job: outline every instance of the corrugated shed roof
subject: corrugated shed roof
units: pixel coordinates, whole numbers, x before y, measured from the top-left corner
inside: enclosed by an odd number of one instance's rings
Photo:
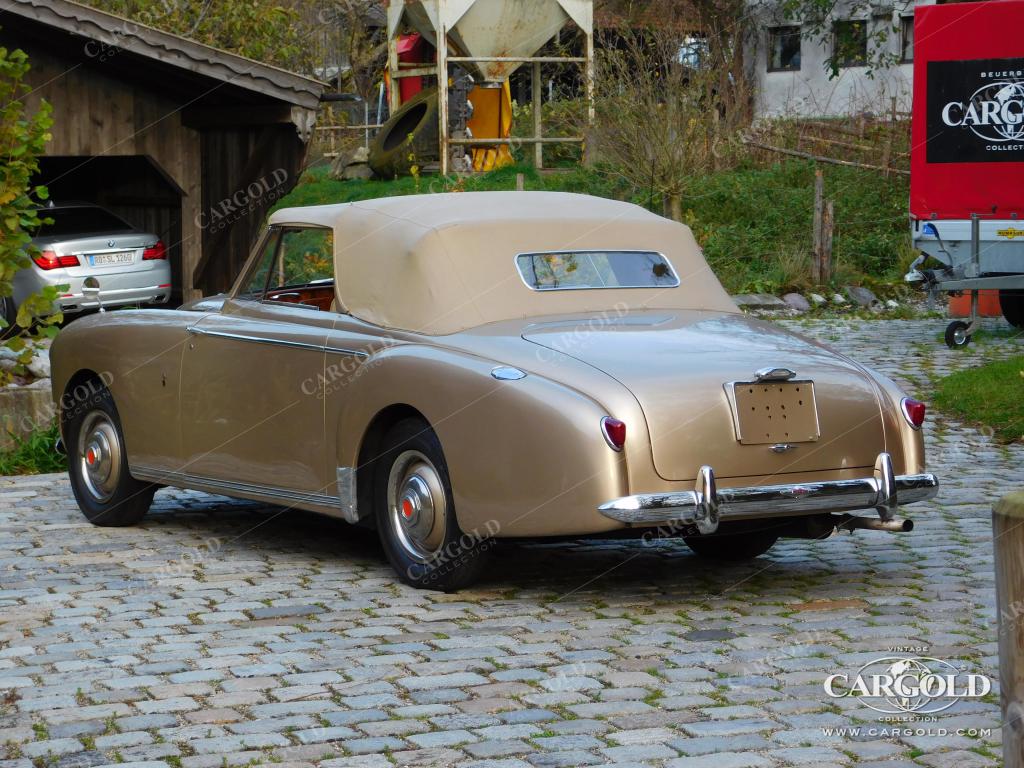
[[[109,13],[66,0],[9,0],[2,14],[13,14],[164,63],[296,105],[311,108],[317,105],[323,92],[328,86],[320,81],[231,53]]]

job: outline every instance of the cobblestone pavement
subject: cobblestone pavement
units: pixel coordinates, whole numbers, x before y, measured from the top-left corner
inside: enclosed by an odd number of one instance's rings
[[[927,647],[929,656],[965,660],[973,670],[994,676],[997,668],[989,506],[1006,487],[1024,484],[1022,449],[998,447],[977,431],[932,413],[927,434],[932,468],[944,483],[938,502],[916,510],[917,530],[905,536],[863,531],[819,542],[785,541],[751,565],[720,565],[699,561],[682,544],[601,542],[501,547],[488,579],[475,590],[450,595],[411,590],[394,578],[372,534],[350,529],[340,522],[192,493],[162,491],[151,516],[137,529],[97,529],[84,523],[63,475],[0,479],[0,768],[79,767],[114,763],[151,768],[208,768],[252,763],[339,766],[442,765],[510,767],[631,764],[728,768],[795,765],[978,766],[999,764],[996,697],[957,705],[939,717],[950,735],[832,735],[829,728],[878,724],[870,710],[849,699],[829,700],[821,687],[827,674],[850,671],[896,646]],[[787,323],[907,382],[911,390],[925,394],[932,375],[1024,350],[1024,344],[1004,333],[954,353],[938,342],[941,321]],[[988,736],[954,735],[954,728],[993,728]]]

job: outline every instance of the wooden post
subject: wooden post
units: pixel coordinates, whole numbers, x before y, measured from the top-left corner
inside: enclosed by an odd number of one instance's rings
[[[885,168],[884,174],[887,178],[890,174],[893,143],[896,125],[896,112],[897,100],[894,95],[891,99],[890,119],[883,154],[883,160],[882,164]]]
[[[1002,720],[1003,759],[1005,768],[1024,768],[1024,667],[1024,492],[1015,492],[1003,497],[993,508],[993,526],[996,592],[999,634],[998,640]]]
[[[447,175],[449,168],[449,129],[448,98],[448,65],[447,28],[443,23],[439,23],[436,38],[437,71],[438,89],[438,107],[440,162],[439,172],[443,176]]]
[[[815,172],[814,202],[813,217],[813,248],[812,271],[812,280],[815,285],[822,285],[825,281],[821,271],[823,245],[822,239],[823,231],[824,203],[823,188],[823,171],[818,168]]]
[[[532,76],[531,80],[534,139],[542,139],[542,101],[541,62],[534,62],[532,66]],[[543,167],[543,146],[539,141],[534,143],[534,160],[535,168],[539,170]]]
[[[586,45],[585,54],[586,58],[585,73],[586,94],[588,115],[588,128],[592,128],[595,118],[595,82],[594,41],[593,30],[588,30],[586,36]],[[583,164],[589,166],[594,162],[593,153],[588,143],[584,143],[583,150]],[[593,132],[588,130],[588,134]]]
[[[516,191],[525,191],[525,177],[523,173],[516,173]]]
[[[397,47],[397,38],[398,32],[396,28],[393,34],[389,34],[388,43],[388,66],[390,74],[390,88],[388,93],[389,109],[389,114],[392,115],[401,107],[400,80],[396,75],[399,70],[400,62]]]
[[[829,199],[826,203],[824,214],[822,221],[822,228],[821,243],[822,247],[819,268],[822,284],[828,283],[831,279],[832,275],[832,257],[833,235],[834,213],[833,201]]]

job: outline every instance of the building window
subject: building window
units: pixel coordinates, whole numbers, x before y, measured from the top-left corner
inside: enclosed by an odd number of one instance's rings
[[[801,67],[801,40],[800,27],[795,26],[769,28],[769,50],[768,71],[798,71]]]
[[[833,53],[834,64],[841,67],[863,66],[867,64],[867,22],[863,20],[843,20],[835,23]]]
[[[914,16],[901,17],[901,62],[912,62],[914,58],[913,54],[914,32]]]
[[[686,67],[697,70],[702,69],[706,66],[709,58],[709,45],[706,36],[699,36],[689,35],[683,41],[678,52],[677,59],[680,64]]]

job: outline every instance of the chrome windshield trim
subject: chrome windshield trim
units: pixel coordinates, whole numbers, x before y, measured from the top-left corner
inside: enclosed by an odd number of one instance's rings
[[[193,325],[187,327],[186,331],[191,334],[254,343],[325,352],[335,354],[343,354],[361,357],[369,357],[368,353],[362,351],[326,345],[319,345],[282,339],[210,330]]]
[[[890,455],[884,452],[878,455],[873,476],[853,479],[717,489],[711,467],[701,467],[696,490],[648,494],[638,494],[615,499],[599,506],[598,511],[607,518],[630,524],[651,524],[680,523],[697,525],[702,533],[714,532],[721,520],[804,515],[874,509],[882,521],[891,520],[897,506],[928,500],[937,494],[939,482],[933,473],[894,476]]]

